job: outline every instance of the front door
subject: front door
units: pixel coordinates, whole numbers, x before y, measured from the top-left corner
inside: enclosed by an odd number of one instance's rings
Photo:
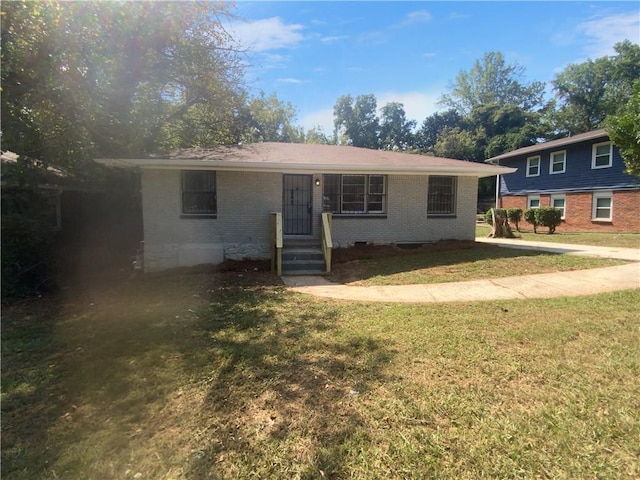
[[[312,175],[289,175],[285,174],[283,177],[283,226],[285,235],[311,235],[312,203]]]

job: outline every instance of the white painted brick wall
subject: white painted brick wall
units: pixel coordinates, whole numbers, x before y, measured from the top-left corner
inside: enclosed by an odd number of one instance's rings
[[[269,258],[269,213],[281,210],[282,194],[282,173],[217,172],[217,219],[181,218],[181,172],[174,170],[147,170],[143,171],[142,182],[145,252],[145,270],[152,271],[201,263],[218,263],[227,258]],[[386,218],[363,218],[333,217],[333,235],[336,246],[347,246],[359,241],[380,244],[399,242],[426,242],[444,239],[459,239],[472,240],[475,236],[475,216],[477,189],[477,179],[473,177],[459,177],[457,192],[457,214],[455,218],[427,218],[426,211],[428,176],[388,176]],[[322,187],[313,185],[313,236],[320,238],[319,222],[322,205]],[[319,173],[312,178],[323,178]]]
[[[356,242],[366,242],[378,244],[408,242],[428,242],[446,239],[471,240],[475,239],[475,215],[477,196],[477,177],[459,177],[457,188],[457,213],[455,217],[427,217],[426,209],[428,180],[428,176],[388,176],[387,218],[363,218],[333,217],[333,236],[339,246],[352,245]]]
[[[201,263],[219,263],[226,258],[263,258],[269,256],[269,212],[280,211],[282,175],[270,173],[217,172],[217,218],[181,218],[181,172],[173,170],[149,170],[143,170],[142,186],[145,251],[145,271],[153,271],[180,266],[189,266]]]

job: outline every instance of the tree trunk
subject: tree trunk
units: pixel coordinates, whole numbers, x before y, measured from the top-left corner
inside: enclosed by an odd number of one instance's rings
[[[492,230],[487,237],[496,238],[514,238],[514,235],[509,224],[507,216],[505,210],[492,208],[491,210],[492,216]]]

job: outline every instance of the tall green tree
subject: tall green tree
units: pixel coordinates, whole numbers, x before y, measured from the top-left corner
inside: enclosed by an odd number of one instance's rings
[[[414,141],[413,129],[415,128],[416,122],[412,120],[408,120],[402,103],[395,102],[391,102],[382,107],[380,122],[380,139],[379,144],[383,150],[387,150],[404,151],[413,145]]]
[[[607,117],[605,124],[609,135],[611,139],[619,148],[626,166],[626,172],[631,175],[640,176],[640,79],[634,83],[634,91],[632,96],[625,106],[616,113]]]
[[[439,137],[445,130],[457,127],[464,128],[465,124],[462,116],[456,110],[448,110],[442,113],[436,112],[425,119],[416,133],[414,144],[415,148],[426,153],[433,153],[435,145]]]
[[[278,99],[276,95],[272,94],[267,97],[262,91],[259,96],[250,100],[247,107],[250,119],[248,129],[244,136],[246,141],[251,142],[257,142],[261,141],[270,142],[278,142],[301,143],[304,141],[304,133],[302,129],[294,125],[296,117],[296,110],[290,102],[284,102]]]
[[[345,95],[338,98],[334,107],[334,116],[335,136],[343,143],[359,147],[374,149],[379,149],[379,133],[380,129],[379,120],[377,114],[377,101],[375,95],[371,94],[357,96],[355,100],[349,95]]]
[[[535,82],[527,83],[523,80],[525,68],[517,63],[507,64],[501,52],[490,52],[485,54],[481,60],[476,60],[470,71],[463,71],[459,72],[454,83],[449,88],[449,92],[444,94],[438,102],[443,106],[453,110],[464,116],[469,115],[474,108],[486,104],[494,104],[499,106],[514,105],[525,111],[531,111],[542,106],[545,86],[544,82]]]
[[[166,2],[66,2],[50,1],[34,2],[2,2],[2,148],[58,164],[73,164],[96,155],[137,155],[165,148],[227,142],[240,131],[238,112],[246,100],[242,86],[243,70],[232,41],[222,27],[219,19],[231,13],[226,3]],[[203,126],[213,126],[219,134],[214,136]],[[207,131],[202,139],[193,133]],[[179,132],[189,132],[188,136],[180,137]]]
[[[450,128],[447,126],[438,138],[434,147],[434,152],[436,156],[470,161],[477,161],[479,156],[478,147],[478,138],[474,132],[456,127]]]
[[[577,134],[603,127],[606,117],[625,109],[633,94],[633,84],[640,76],[640,45],[634,44],[628,40],[614,45],[615,55],[603,57],[568,66],[556,76],[552,83],[556,98],[557,108],[550,114],[550,122],[558,135]]]

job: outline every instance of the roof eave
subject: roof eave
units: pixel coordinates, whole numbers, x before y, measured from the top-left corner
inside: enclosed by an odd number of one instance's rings
[[[144,169],[165,169],[169,170],[184,169],[215,169],[221,171],[276,172],[309,173],[331,173],[335,172],[348,173],[356,173],[405,174],[424,175],[433,174],[483,177],[516,172],[516,168],[493,166],[481,164],[467,163],[463,166],[455,167],[445,165],[419,166],[412,165],[404,166],[383,166],[371,164],[342,164],[338,165],[330,164],[293,163],[271,162],[244,162],[180,159],[95,159],[98,163],[109,166],[129,168],[136,167]]]

